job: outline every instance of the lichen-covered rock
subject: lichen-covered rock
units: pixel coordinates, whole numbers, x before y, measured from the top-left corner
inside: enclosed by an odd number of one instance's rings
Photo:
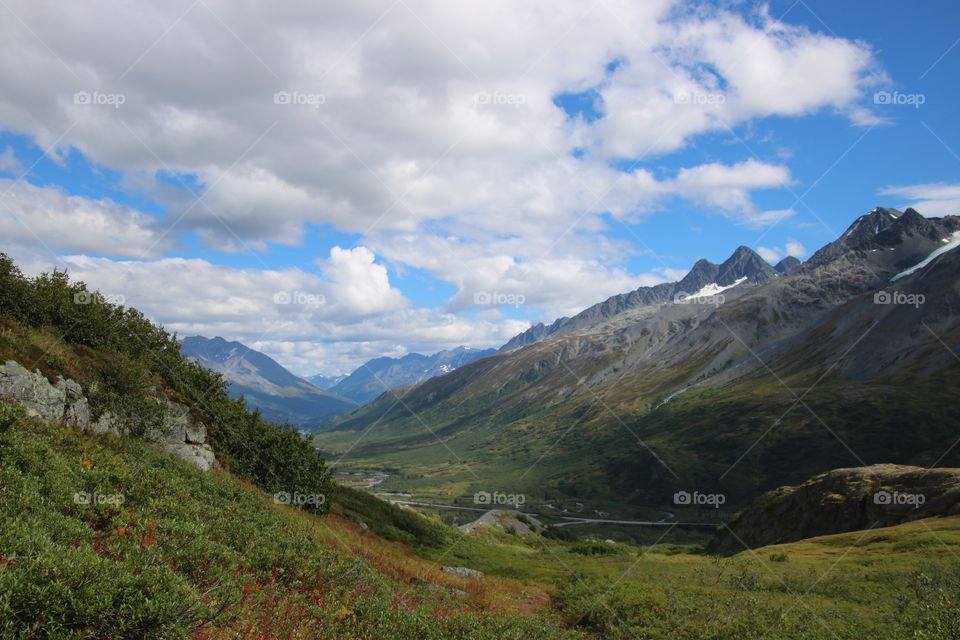
[[[464,567],[445,566],[441,568],[443,572],[465,578],[482,578],[484,574],[480,571]]]
[[[49,421],[71,426],[86,427],[90,420],[89,406],[80,386],[76,382],[60,378],[56,385],[52,385],[40,371],[31,372],[15,361],[7,360],[0,368],[0,397],[16,401],[24,406],[28,414]]]
[[[176,455],[182,459],[203,471],[209,471],[216,465],[216,459],[214,453],[209,445],[203,444],[198,445],[185,443],[174,443],[170,442],[162,445],[165,450]]]
[[[93,421],[88,401],[80,384],[70,379],[59,378],[56,384],[51,384],[39,370],[32,373],[15,361],[8,360],[0,368],[0,397],[15,401],[23,405],[29,415],[60,424],[89,430],[99,434],[107,433],[117,436],[124,435],[120,420],[108,411]],[[202,470],[209,471],[216,463],[216,459],[210,446],[206,442],[206,427],[191,414],[189,407],[167,399],[162,426],[147,433],[145,438]]]

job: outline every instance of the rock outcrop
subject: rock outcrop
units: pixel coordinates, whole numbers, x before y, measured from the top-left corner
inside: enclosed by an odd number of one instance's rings
[[[894,525],[929,517],[960,514],[960,469],[946,468],[929,469],[918,467],[887,464],[833,470],[815,477],[800,485],[780,487],[761,496],[735,517],[728,528],[721,529],[708,547],[708,551],[724,555],[731,555],[752,548],[795,541],[812,537]]]
[[[80,385],[73,380],[60,377],[55,384],[51,384],[40,371],[31,372],[15,361],[7,360],[0,368],[0,397],[14,401],[24,406],[29,415],[65,426],[81,428],[97,433],[111,433],[115,435],[123,435],[114,417],[106,412],[94,421],[87,400]],[[202,470],[209,471],[216,463],[214,453],[206,441],[206,427],[193,417],[188,407],[167,399],[162,428],[147,433],[145,438]]]
[[[475,533],[494,528],[515,533],[522,536],[541,532],[544,528],[541,522],[535,518],[515,510],[501,510],[495,509],[485,513],[475,521],[457,527],[464,533]]]

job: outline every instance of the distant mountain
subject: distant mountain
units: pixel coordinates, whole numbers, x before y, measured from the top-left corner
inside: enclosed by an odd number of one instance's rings
[[[499,351],[504,352],[531,345],[551,337],[566,335],[615,317],[629,310],[673,301],[674,297],[698,294],[708,285],[716,285],[717,289],[735,285],[738,280],[748,279],[754,283],[766,282],[778,276],[777,272],[755,252],[746,246],[741,246],[720,266],[705,259],[698,260],[682,280],[675,283],[667,283],[649,287],[643,287],[631,292],[614,296],[603,302],[594,305],[572,317],[558,319],[548,326],[540,323],[511,339]]]
[[[309,376],[305,378],[306,380],[318,388],[324,390],[328,390],[347,378],[347,375],[328,376],[320,375],[315,375],[313,376]]]
[[[778,273],[785,274],[789,273],[798,267],[803,263],[792,256],[788,256],[773,266],[773,270]]]
[[[742,505],[771,488],[800,482],[831,469],[874,463],[960,466],[960,448],[953,447],[960,425],[955,403],[960,376],[955,354],[960,350],[960,217],[926,218],[910,208],[903,212],[879,207],[855,219],[845,233],[799,265],[790,259],[773,268],[747,247],[740,247],[721,265],[700,259],[681,281],[645,287],[607,299],[570,318],[531,328],[496,354],[420,384],[405,394],[403,407],[382,398],[334,421],[316,439],[325,451],[343,451],[365,436],[349,455],[369,464],[385,454],[399,475],[427,461],[452,458],[469,466],[472,476],[457,465],[431,477],[436,485],[462,482],[475,491],[471,478],[510,478],[507,489],[551,498],[576,497],[616,504],[671,509],[674,492],[724,493],[728,507]]]
[[[422,382],[430,378],[448,373],[467,364],[495,353],[493,349],[479,350],[461,346],[454,349],[441,351],[429,356],[416,353],[411,353],[399,358],[381,357],[369,361],[339,382],[329,388],[329,391],[362,404],[374,399],[388,391]]]
[[[181,340],[181,352],[186,356],[213,370],[222,373],[229,384],[228,390],[233,397],[243,395],[250,406],[259,409],[266,418],[275,421],[286,421],[296,426],[308,429],[333,416],[351,411],[358,406],[353,401],[323,390],[296,376],[269,357],[238,342],[231,342],[219,337],[211,338],[193,336]]]

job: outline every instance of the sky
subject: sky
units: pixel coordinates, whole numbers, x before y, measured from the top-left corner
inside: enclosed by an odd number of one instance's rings
[[[960,213],[960,136],[956,116],[960,93],[960,5],[953,1],[797,2],[563,1],[303,1],[157,0],[69,3],[5,0],[0,7],[0,247],[31,274],[61,268],[116,301],[134,306],[179,335],[221,336],[261,350],[300,375],[348,373],[370,358],[451,348],[499,346],[534,323],[575,313],[609,296],[681,277],[701,256],[719,263],[744,244],[774,263],[788,254],[804,259],[876,205],[916,208],[928,217]]]

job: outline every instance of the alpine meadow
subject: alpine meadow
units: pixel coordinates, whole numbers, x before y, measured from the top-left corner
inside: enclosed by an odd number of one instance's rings
[[[811,0],[458,1],[0,0],[0,640],[529,640],[960,640],[960,84],[960,5],[944,0],[911,3]]]

